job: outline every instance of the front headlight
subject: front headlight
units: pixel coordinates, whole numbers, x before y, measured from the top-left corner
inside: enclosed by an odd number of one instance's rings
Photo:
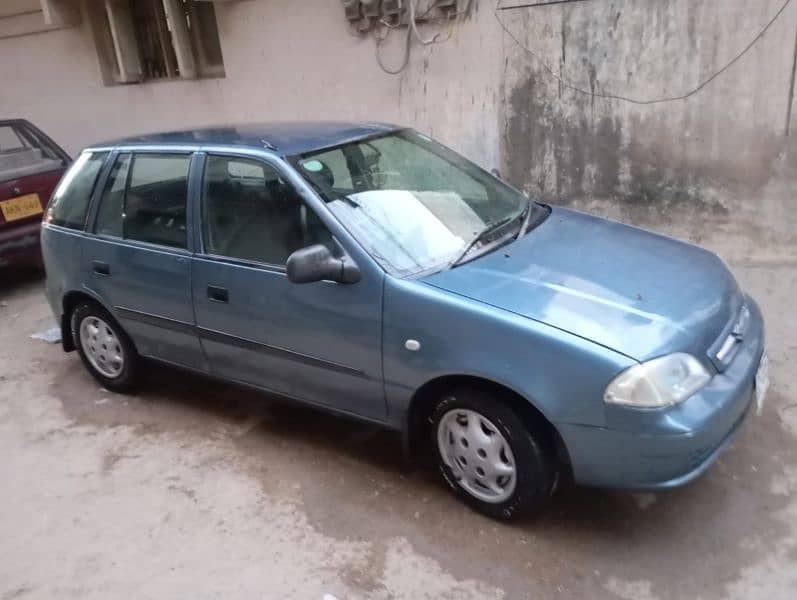
[[[604,402],[642,408],[655,408],[669,406],[686,400],[707,384],[712,377],[695,357],[685,353],[675,353],[651,360],[634,366],[621,373],[607,387],[604,396]]]

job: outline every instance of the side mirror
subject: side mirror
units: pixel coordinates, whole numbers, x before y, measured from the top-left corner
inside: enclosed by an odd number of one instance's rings
[[[358,267],[351,259],[334,257],[326,246],[319,244],[315,244],[298,250],[291,254],[287,261],[287,276],[292,283],[308,283],[327,280],[348,284],[355,283],[360,280],[361,273]]]

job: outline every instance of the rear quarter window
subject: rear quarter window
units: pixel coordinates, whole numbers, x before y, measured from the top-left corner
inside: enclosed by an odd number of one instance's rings
[[[47,211],[46,222],[51,224],[74,229],[83,229],[90,200],[96,181],[107,154],[106,152],[84,152],[64,176],[55,191]]]

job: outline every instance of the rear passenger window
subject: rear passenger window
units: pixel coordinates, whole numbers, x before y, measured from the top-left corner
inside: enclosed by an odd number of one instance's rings
[[[203,188],[203,233],[205,250],[210,254],[283,266],[292,252],[303,247],[318,243],[332,247],[331,235],[315,213],[305,205],[293,187],[281,178],[278,172],[262,162],[235,157],[207,156]]]
[[[55,191],[48,208],[46,222],[72,229],[83,229],[88,206],[96,180],[102,166],[107,153],[96,153],[84,152],[64,176]]]
[[[191,156],[170,154],[119,154],[103,191],[95,228],[96,233],[179,248],[186,248],[186,211],[188,176]]]

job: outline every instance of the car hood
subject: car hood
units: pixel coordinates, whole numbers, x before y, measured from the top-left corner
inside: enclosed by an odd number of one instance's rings
[[[547,324],[607,347],[640,361],[673,351],[690,352],[705,359],[705,352],[739,310],[743,297],[733,276],[717,256],[698,247],[640,229],[566,209],[553,208],[550,216],[536,228],[520,239],[473,261],[425,278],[425,283]]]

